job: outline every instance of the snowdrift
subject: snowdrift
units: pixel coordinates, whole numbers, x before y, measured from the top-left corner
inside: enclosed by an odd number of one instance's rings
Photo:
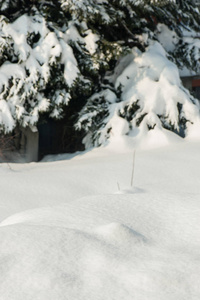
[[[3,165],[0,170],[2,177],[2,187],[0,191],[1,209],[0,238],[1,242],[0,253],[1,268],[0,277],[0,295],[3,300],[27,300],[31,299],[42,300],[88,299],[95,300],[116,299],[167,300],[198,299],[200,295],[199,278],[200,274],[199,261],[199,247],[200,243],[199,228],[200,224],[199,217],[200,206],[199,197],[199,142],[185,143],[151,151],[137,151],[136,156],[134,187],[127,189],[132,167],[131,162],[132,152],[114,152],[109,149],[97,149],[64,161],[24,164],[11,164],[12,170]],[[121,189],[117,193],[117,181]],[[13,189],[8,188],[12,183]]]
[[[200,275],[200,270],[196,261],[198,256],[200,239],[199,234],[199,215],[200,205],[197,197],[184,197],[176,196],[176,199],[172,199],[172,195],[159,196],[154,195],[149,197],[142,194],[134,194],[130,195],[115,195],[87,197],[59,207],[43,208],[21,213],[9,218],[2,223],[0,229],[1,246],[0,253],[1,261],[0,292],[4,300],[11,299],[42,299],[62,300],[66,299],[134,299],[196,299],[196,295],[200,295],[200,289],[197,283]]]

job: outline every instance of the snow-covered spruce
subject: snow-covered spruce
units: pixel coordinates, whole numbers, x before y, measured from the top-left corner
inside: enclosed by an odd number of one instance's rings
[[[12,131],[18,122],[23,127],[37,124],[39,118],[39,114],[49,110],[51,117],[59,117],[62,110],[62,105],[66,105],[69,101],[70,97],[68,90],[77,76],[78,70],[77,63],[72,50],[65,39],[63,34],[60,30],[54,31],[50,30],[47,25],[44,18],[35,10],[35,16],[29,16],[25,14],[10,24],[5,17],[1,16],[0,24],[1,28],[1,49],[4,59],[10,54],[9,60],[4,60],[0,68],[0,85],[1,89],[0,98],[0,106],[1,110],[0,121],[1,128],[6,133]],[[58,84],[56,75],[60,76]],[[62,73],[61,68],[64,68]]]
[[[72,0],[31,1],[19,0],[15,2],[4,0],[0,2],[0,129],[1,133],[9,133],[18,125],[23,127],[37,125],[40,120],[41,114],[45,114],[45,118],[69,118],[66,107],[71,104],[69,111],[73,121],[70,125],[85,131],[87,142],[97,145],[102,144],[115,133],[120,134],[137,133],[133,129],[137,127],[147,129],[167,127],[184,135],[189,124],[195,123],[198,118],[198,108],[197,103],[182,86],[175,66],[169,60],[173,61],[183,71],[187,69],[197,71],[200,45],[196,39],[198,35],[199,11],[194,1],[174,1],[170,0],[160,1],[133,0],[113,1],[102,0],[94,1],[88,0],[76,1]],[[158,44],[155,40],[162,44],[165,50]],[[165,43],[165,36],[170,43]],[[157,62],[162,63],[158,68]]]
[[[183,136],[187,133],[187,129],[193,124],[200,124],[198,101],[192,97],[188,91],[183,86],[180,79],[178,70],[175,64],[168,60],[167,54],[162,46],[157,42],[152,42],[145,52],[141,53],[137,48],[134,48],[131,53],[120,60],[112,75],[107,77],[109,81],[114,87],[115,91],[120,90],[120,96],[108,89],[91,97],[82,112],[82,115],[77,124],[77,128],[83,126],[88,133],[85,139],[86,146],[88,147],[95,143],[95,145],[100,145],[105,143],[107,139],[115,137],[119,135],[128,135],[136,137],[145,135],[150,130],[155,128],[160,131],[164,132],[163,128],[171,130]]]

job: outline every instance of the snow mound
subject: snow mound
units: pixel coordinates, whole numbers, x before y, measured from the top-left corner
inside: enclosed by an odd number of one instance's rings
[[[139,193],[128,195],[110,195],[86,197],[67,204],[54,207],[49,207],[26,211],[12,217],[3,222],[0,228],[0,238],[1,242],[0,253],[1,270],[0,275],[0,294],[3,300],[47,300],[74,300],[94,300],[127,299],[169,300],[197,299],[195,295],[200,295],[200,289],[197,283],[200,275],[200,270],[197,263],[199,250],[199,197],[165,195],[159,196],[148,194],[148,200],[145,194]]]
[[[11,225],[27,223],[31,225],[59,226],[65,228],[71,227],[80,228],[80,226],[75,226],[75,223],[73,226],[69,224],[69,218],[66,218],[66,210],[67,210],[65,206],[61,207],[54,207],[55,214],[52,214],[52,208],[45,208],[27,211],[13,215],[7,218],[2,222],[0,223],[0,227],[8,226]],[[133,240],[136,242],[145,242],[146,238],[141,234],[132,229],[126,225],[114,222],[100,226],[94,228],[94,230],[86,230],[91,234],[97,235],[100,239],[104,239],[108,242],[117,242],[122,243],[128,240]]]
[[[126,153],[128,149],[130,151],[134,149],[148,150],[151,149],[162,148],[171,145],[176,145],[183,142],[183,139],[179,136],[170,131],[165,129],[160,126],[155,126],[154,130],[148,130],[144,119],[142,126],[141,124],[139,131],[138,129],[128,135],[120,135],[119,131],[119,134],[115,136],[111,136],[110,141],[104,146],[109,150],[114,152],[112,153]],[[188,130],[189,134],[188,139],[194,138],[199,139],[200,135],[199,136],[199,131],[200,125],[195,126],[191,125],[191,131]]]
[[[128,261],[124,261],[124,255],[127,255],[126,250],[119,249],[93,236],[80,231],[53,227],[33,226],[18,225],[1,228],[1,239],[3,243],[0,252],[1,261],[4,261],[0,276],[0,291],[4,300],[12,299],[14,300],[29,299],[46,300],[44,299],[57,300],[72,299],[107,299],[111,296],[117,299],[122,299],[125,295],[127,299],[133,299],[130,293],[134,294],[134,290],[138,284],[139,278],[130,285],[131,282],[134,278],[135,268],[130,269],[131,261],[131,255],[127,256]],[[135,271],[141,276],[140,271]],[[102,291],[103,286],[107,288]],[[9,285],[11,280],[13,284]],[[10,285],[10,289],[6,288]]]
[[[133,241],[137,243],[140,242],[145,242],[146,240],[146,238],[144,236],[125,225],[118,223],[114,222],[103,226],[101,226],[95,229],[95,232],[100,236],[111,242],[111,241],[117,243],[123,243],[126,241]]]

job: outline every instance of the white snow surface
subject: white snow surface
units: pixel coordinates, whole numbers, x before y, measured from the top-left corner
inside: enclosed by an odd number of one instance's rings
[[[135,299],[140,300],[196,300],[200,298],[199,278],[200,274],[200,200],[199,166],[200,162],[200,141],[196,139],[170,143],[169,146],[155,149],[137,150],[135,154],[133,187],[130,187],[133,161],[133,148],[127,146],[121,137],[116,145],[92,150],[87,152],[46,157],[41,163],[19,164],[1,164],[0,169],[1,178],[0,201],[0,238],[1,242],[0,253],[0,299],[5,300],[75,300]]]

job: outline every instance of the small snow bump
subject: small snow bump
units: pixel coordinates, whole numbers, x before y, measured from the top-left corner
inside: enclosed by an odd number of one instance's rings
[[[136,231],[125,225],[117,222],[113,222],[96,228],[95,231],[98,235],[102,237],[109,242],[122,243],[129,241],[134,241],[134,243],[146,242],[147,240],[144,236]]]

